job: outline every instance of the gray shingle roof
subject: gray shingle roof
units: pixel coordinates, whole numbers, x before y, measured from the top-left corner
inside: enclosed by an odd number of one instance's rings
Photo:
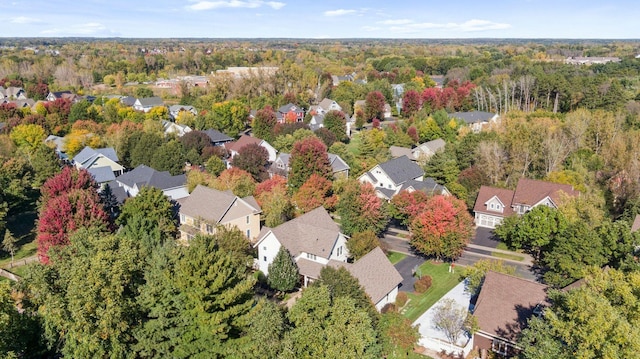
[[[110,148],[93,149],[87,146],[73,158],[74,162],[78,163],[84,167],[94,162],[98,157],[103,156],[115,162],[119,162],[118,156],[113,148],[109,147]]]
[[[435,195],[442,194],[447,192],[446,188],[442,185],[438,184],[432,177],[426,177],[422,181],[410,180],[405,182],[401,188],[400,191],[404,190],[411,187],[415,190],[423,191],[430,195]]]
[[[418,146],[419,147],[425,147],[432,151],[434,153],[438,152],[440,150],[444,149],[444,148],[446,144],[444,140],[440,138],[434,140],[426,142]]]
[[[199,218],[217,224],[221,221],[229,209],[239,198],[230,191],[219,191],[199,184],[190,195],[181,204],[180,212],[194,218]],[[246,202],[250,207],[247,211],[246,215],[261,212],[254,198],[249,196]]]
[[[488,122],[497,114],[483,111],[472,111],[470,112],[457,112],[449,114],[449,118],[456,118],[460,119],[464,121],[468,124],[478,123],[479,122]]]
[[[234,140],[233,139],[225,134],[222,133],[214,129],[209,129],[207,130],[201,131],[206,134],[210,138],[212,143],[226,142],[230,142]]]
[[[399,185],[409,180],[423,176],[424,172],[422,168],[406,156],[401,156],[383,163],[379,164],[380,168],[387,174],[396,185]]]
[[[301,216],[280,225],[272,229],[272,231],[280,243],[295,257],[304,252],[314,254],[323,258],[328,258],[334,246],[340,235],[340,230],[338,224],[336,224],[324,208],[321,206]]]
[[[389,151],[390,149],[391,156],[394,158],[405,156],[409,157],[413,156],[412,151],[412,149],[404,147],[396,146],[390,146]]]
[[[102,167],[88,168],[87,170],[94,178],[97,183],[103,183],[115,180],[115,176],[111,168],[106,166]]]
[[[163,190],[184,186],[186,183],[186,177],[184,174],[180,175],[172,176],[167,172],[160,172],[154,169],[144,165],[140,165],[133,170],[117,177],[117,181],[131,187],[137,186],[138,188],[146,186],[154,187]]]
[[[139,98],[138,100],[140,103],[142,107],[149,107],[164,106],[163,100],[159,97],[149,97],[147,98]]]
[[[344,171],[350,169],[350,166],[339,156],[335,154],[329,153],[328,152],[328,157],[334,173]]]

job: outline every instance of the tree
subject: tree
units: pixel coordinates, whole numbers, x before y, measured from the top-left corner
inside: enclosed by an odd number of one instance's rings
[[[270,287],[279,291],[287,292],[293,290],[299,282],[299,273],[297,265],[289,252],[283,245],[279,250],[273,262],[268,267],[269,272],[267,280]]]
[[[444,258],[455,259],[460,255],[469,241],[473,232],[473,220],[467,211],[466,206],[463,201],[450,196],[437,195],[429,199],[427,203],[427,209],[421,213],[411,222],[410,227],[412,234],[410,242],[419,252],[439,258]]]
[[[251,143],[241,148],[238,152],[238,154],[233,157],[232,162],[233,166],[241,169],[251,174],[254,180],[258,182],[265,181],[268,177],[267,169],[266,167],[269,162],[268,159],[269,156],[267,150],[263,147],[256,143]]]
[[[72,167],[64,167],[61,172],[47,180],[41,187],[41,198],[42,206],[44,206],[48,200],[67,193],[73,190],[82,190],[97,189],[97,184],[89,172],[83,169],[79,170]]]
[[[357,279],[344,267],[335,268],[326,266],[321,269],[317,284],[313,285],[327,286],[333,299],[340,297],[347,297],[351,299],[356,307],[366,311],[374,324],[379,320],[379,315],[373,303]]]
[[[52,353],[47,351],[45,345],[39,317],[29,310],[28,312],[22,303],[15,301],[14,292],[10,286],[9,281],[0,281],[0,351],[4,358],[50,357]]]
[[[258,138],[260,138],[270,143],[274,141],[275,139],[274,129],[277,123],[277,118],[275,112],[271,106],[266,106],[262,109],[258,110],[253,120],[252,125],[253,135]]]
[[[178,140],[171,140],[161,144],[160,147],[155,150],[150,160],[149,166],[159,171],[168,171],[172,175],[183,174],[185,165],[186,158],[183,146]]]
[[[239,348],[239,355],[244,358],[260,359],[264,358],[275,359],[281,351],[281,342],[286,328],[286,324],[282,308],[272,301],[266,300],[260,300],[254,308],[249,325],[243,338],[247,343]]]
[[[227,167],[225,161],[220,158],[216,156],[211,156],[207,161],[205,164],[205,168],[207,172],[215,176],[217,176],[224,171]]]
[[[344,234],[349,235],[359,232],[363,232],[367,230],[372,230],[377,234],[381,233],[388,223],[388,218],[384,210],[383,203],[381,199],[377,197],[373,188],[370,184],[362,184],[355,180],[347,182],[343,191],[338,193],[338,202],[336,206],[336,210],[341,219],[341,228]]]
[[[422,103],[421,105],[422,100],[420,95],[418,91],[412,89],[405,92],[403,96],[402,103],[402,114],[406,119],[411,117],[420,110]]]
[[[295,209],[287,192],[286,188],[278,187],[273,187],[270,191],[261,193],[257,198],[258,201],[261,205],[264,217],[265,225],[272,228],[277,226],[295,217]]]
[[[367,121],[371,121],[375,118],[381,119],[384,118],[384,112],[385,98],[383,94],[379,91],[373,91],[368,93],[366,97],[365,102],[364,116]]]
[[[17,248],[18,239],[12,234],[10,230],[7,229],[5,232],[3,241],[2,242],[2,249],[7,252],[11,255],[11,266],[13,266],[14,257],[15,251],[16,251],[18,247]]]
[[[40,146],[35,149],[30,158],[30,162],[35,174],[33,180],[33,186],[37,188],[41,186],[48,179],[52,177],[59,172],[62,167],[59,159],[54,149],[50,148],[42,143]]]
[[[381,315],[381,318],[378,324],[378,330],[383,353],[389,358],[398,358],[407,357],[413,350],[420,338],[420,334],[418,328],[412,325],[411,321],[398,312],[389,312]]]
[[[338,141],[338,140],[334,133],[324,127],[315,130],[314,135],[320,139],[327,147],[331,146]]]
[[[314,173],[299,189],[293,196],[293,200],[297,207],[302,213],[306,213],[320,206],[324,206],[326,208],[331,208],[335,206],[335,198],[332,192],[332,182]]]
[[[449,298],[441,299],[439,306],[435,308],[433,319],[433,323],[436,328],[444,333],[450,344],[455,345],[463,331],[465,322],[468,315],[467,309],[458,305],[454,299]]]
[[[356,260],[361,258],[377,247],[381,246],[381,242],[376,233],[371,230],[365,230],[367,231],[353,233],[351,237],[347,242],[347,247],[351,256]]]
[[[290,158],[290,172],[288,182],[290,189],[295,193],[314,173],[329,180],[332,178],[332,170],[327,153],[327,147],[316,137],[308,137],[295,143]]]
[[[33,151],[41,145],[46,137],[45,131],[40,125],[32,124],[23,124],[15,127],[11,130],[10,135],[11,140],[19,147],[25,148],[29,152]]]
[[[467,279],[467,283],[466,290],[473,295],[478,295],[487,272],[490,271],[511,275],[515,275],[516,268],[514,266],[506,265],[503,261],[499,260],[481,259],[472,265],[464,267],[461,272],[460,277],[463,279]]]
[[[179,140],[182,144],[186,152],[187,151],[194,150],[200,155],[203,153],[204,148],[211,145],[211,140],[208,135],[201,131],[192,131],[183,135]]]
[[[407,225],[418,215],[427,208],[428,196],[424,191],[416,191],[410,192],[406,190],[401,191],[391,199],[390,213],[393,218],[400,221],[403,225]]]
[[[335,135],[336,139],[340,141],[345,142],[348,138],[346,130],[346,124],[347,120],[345,115],[342,111],[332,110],[327,113],[324,118],[324,127]]]
[[[223,171],[214,181],[213,188],[223,191],[230,190],[237,196],[243,198],[253,194],[256,184],[251,174],[241,169],[232,167]]]
[[[238,133],[245,129],[247,120],[249,116],[249,111],[245,104],[237,100],[232,100],[214,104],[212,109],[213,123],[212,127],[217,129],[232,137],[236,137]]]

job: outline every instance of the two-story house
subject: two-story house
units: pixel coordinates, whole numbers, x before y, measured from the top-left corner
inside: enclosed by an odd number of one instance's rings
[[[480,227],[493,228],[502,223],[503,219],[514,214],[522,215],[537,206],[543,205],[557,209],[563,197],[564,196],[574,197],[579,195],[579,192],[573,189],[573,186],[565,184],[560,184],[544,181],[523,178],[519,180],[515,190],[504,189],[486,186],[481,187],[474,205],[475,221],[476,225]]]
[[[241,149],[245,146],[254,143],[266,149],[268,154],[268,160],[271,162],[275,161],[277,152],[277,150],[266,141],[252,136],[243,135],[236,141],[232,142],[228,142],[224,144],[225,147],[229,153],[231,158],[238,154]]]
[[[280,248],[284,246],[294,258],[305,286],[309,283],[319,278],[321,269],[331,261],[346,262],[349,256],[348,250],[346,246],[347,237],[341,233],[338,224],[334,222],[326,210],[321,206],[305,214],[273,228],[263,227],[257,242],[254,246],[258,248],[258,255],[257,266],[265,275],[269,275],[269,266],[274,260]]]
[[[341,178],[347,178],[349,173],[350,167],[340,156],[331,153],[327,153],[328,158],[330,164],[332,168],[333,177],[336,179]],[[288,153],[279,153],[276,159],[270,169],[271,174],[277,174],[287,178],[290,170],[289,164],[291,155]]]
[[[122,174],[125,168],[119,164],[119,159],[114,149],[110,147],[106,148],[94,149],[87,146],[73,157],[73,163],[76,168],[81,169],[86,169],[90,171],[103,167],[109,169],[114,177]],[[105,170],[98,170],[101,171]]]
[[[170,117],[175,121],[177,119],[181,112],[185,111],[190,113],[194,115],[194,116],[198,114],[197,110],[192,106],[186,105],[170,105],[168,109]]]
[[[390,160],[375,166],[370,170],[361,175],[358,179],[361,183],[368,183],[372,185],[376,191],[378,197],[389,200],[401,191],[405,189],[410,191],[417,190],[425,190],[429,194],[435,194],[450,195],[449,191],[443,186],[438,184],[431,178],[424,178],[424,170],[405,155]]]
[[[304,110],[300,107],[291,103],[289,103],[280,107],[276,113],[277,123],[287,123],[302,122],[304,119]]]
[[[260,231],[260,218],[261,208],[252,196],[241,198],[236,196],[230,191],[219,191],[199,184],[191,194],[180,202],[179,214],[180,218],[180,234],[182,240],[187,241],[197,234],[214,234],[218,226],[235,227],[254,243]]]
[[[489,112],[481,111],[472,111],[468,112],[457,112],[449,114],[449,118],[459,119],[465,122],[471,129],[475,134],[481,131],[483,127],[489,125],[489,124],[498,122],[500,118],[498,114]]]
[[[169,172],[165,171],[160,172],[150,167],[144,165],[140,165],[131,171],[123,174],[116,178],[117,187],[123,187],[128,197],[135,197],[143,187],[147,186],[156,188],[162,190],[164,194],[174,200],[177,200],[189,196],[186,183],[186,177],[184,174],[172,176]]]
[[[146,98],[137,98],[133,105],[133,108],[138,111],[142,111],[146,113],[150,111],[153,107],[164,107],[164,103],[160,97],[150,97]]]
[[[217,146],[223,146],[227,143],[233,142],[233,138],[229,137],[229,136],[214,129],[209,129],[201,131],[202,132],[208,136],[210,140],[212,145]]]

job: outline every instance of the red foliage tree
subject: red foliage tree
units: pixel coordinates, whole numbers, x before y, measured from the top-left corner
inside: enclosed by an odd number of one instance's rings
[[[435,111],[441,109],[456,110],[465,110],[469,109],[471,105],[471,100],[470,98],[471,90],[476,86],[472,83],[467,81],[461,84],[457,80],[453,80],[448,83],[446,87],[442,89],[434,88],[428,88],[423,91],[422,96],[423,104],[429,105],[431,110]]]
[[[413,141],[417,143],[419,140],[419,136],[417,130],[418,129],[414,126],[411,126],[407,128],[407,134]]]
[[[379,129],[381,124],[381,122],[378,118],[374,118],[372,121],[372,128],[377,129]]]
[[[255,137],[263,139],[269,142],[273,141],[275,138],[274,130],[277,123],[277,119],[276,114],[272,107],[267,105],[262,110],[258,110],[253,120],[252,125],[253,134]]]
[[[66,194],[75,189],[87,190],[91,189],[95,190],[97,188],[97,184],[89,172],[83,169],[79,170],[72,167],[64,167],[61,172],[47,180],[41,187],[41,199],[43,206],[50,200],[56,197]]]
[[[48,252],[52,247],[66,245],[69,243],[69,235],[76,231],[77,229],[85,227],[104,226],[108,225],[109,217],[104,210],[97,193],[92,189],[73,189],[69,191],[49,200],[42,208],[39,217],[37,229],[37,238],[38,252],[41,262],[47,264],[49,260]]]
[[[85,130],[91,133],[97,134],[105,132],[104,131],[103,126],[99,124],[92,120],[78,120],[73,123],[73,124],[71,128],[77,131],[81,130]]]
[[[51,102],[45,102],[44,105],[47,110],[48,114],[56,114],[60,115],[64,120],[68,119],[72,104],[71,100],[62,98]]]
[[[304,213],[308,212],[322,205],[323,206],[330,209],[334,207],[336,202],[336,198],[332,193],[332,182],[316,174],[312,174],[310,178],[303,184],[293,197],[293,200],[297,207]]]
[[[405,92],[403,97],[402,106],[402,115],[407,118],[412,116],[419,111],[422,105],[422,100],[421,96],[419,92],[415,90],[410,90]]]
[[[238,152],[238,154],[233,157],[232,162],[233,166],[246,171],[251,174],[254,179],[259,182],[267,179],[268,177],[266,166],[269,162],[268,159],[269,155],[266,149],[258,144],[252,143],[241,148]]]
[[[256,183],[251,174],[241,169],[233,167],[223,171],[214,181],[213,186],[215,189],[223,191],[230,190],[236,195],[240,197],[245,197],[253,194],[255,189]]]
[[[179,140],[182,144],[186,152],[187,152],[193,149],[200,155],[205,147],[211,146],[211,140],[208,135],[201,131],[192,131],[183,135]]]
[[[391,201],[393,218],[400,220],[402,224],[407,225],[418,215],[426,209],[427,204],[429,197],[425,192],[419,191],[415,191],[411,192],[404,190],[393,197]]]
[[[287,180],[283,177],[278,175],[274,175],[274,176],[267,180],[258,184],[255,189],[254,193],[254,197],[257,198],[261,197],[261,194],[274,191],[276,189],[280,189],[286,191],[287,184]]]
[[[322,177],[328,179],[332,179],[332,170],[327,153],[327,148],[323,142],[316,137],[307,137],[295,143],[290,158],[290,171],[288,183],[290,188],[295,191],[301,187],[314,173]]]
[[[410,242],[413,247],[418,251],[426,255],[441,258],[455,259],[461,255],[466,245],[468,244],[473,232],[473,220],[467,211],[465,203],[457,198],[450,196],[437,195],[429,199],[426,205],[426,209],[416,216],[411,222],[410,227],[412,234]]]
[[[367,94],[365,101],[365,118],[368,122],[375,118],[383,118],[384,114],[384,106],[386,101],[384,95],[379,91],[372,91]]]

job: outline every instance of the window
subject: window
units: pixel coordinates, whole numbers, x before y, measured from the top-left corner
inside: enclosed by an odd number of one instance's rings
[[[213,225],[208,223],[206,225],[206,230],[208,234],[212,234],[213,232]]]
[[[249,224],[250,218],[249,216],[246,216],[246,224]]]
[[[267,250],[267,247],[265,246],[263,246],[263,250]]]
[[[200,228],[200,221],[198,219],[194,219],[194,227]]]
[[[266,263],[267,260],[267,257],[265,256],[264,255],[263,259]]]
[[[337,248],[336,253],[337,256],[341,256],[343,252],[343,247],[341,246]]]
[[[490,205],[490,209],[494,209],[495,207],[494,203],[491,203]]]
[[[246,234],[247,238],[251,238],[250,233],[250,229],[247,229]]]
[[[317,256],[313,254],[309,253],[306,254],[307,259],[310,259],[315,261],[316,259],[317,261]]]
[[[180,223],[184,224],[186,222],[186,218],[184,214],[180,214]]]

